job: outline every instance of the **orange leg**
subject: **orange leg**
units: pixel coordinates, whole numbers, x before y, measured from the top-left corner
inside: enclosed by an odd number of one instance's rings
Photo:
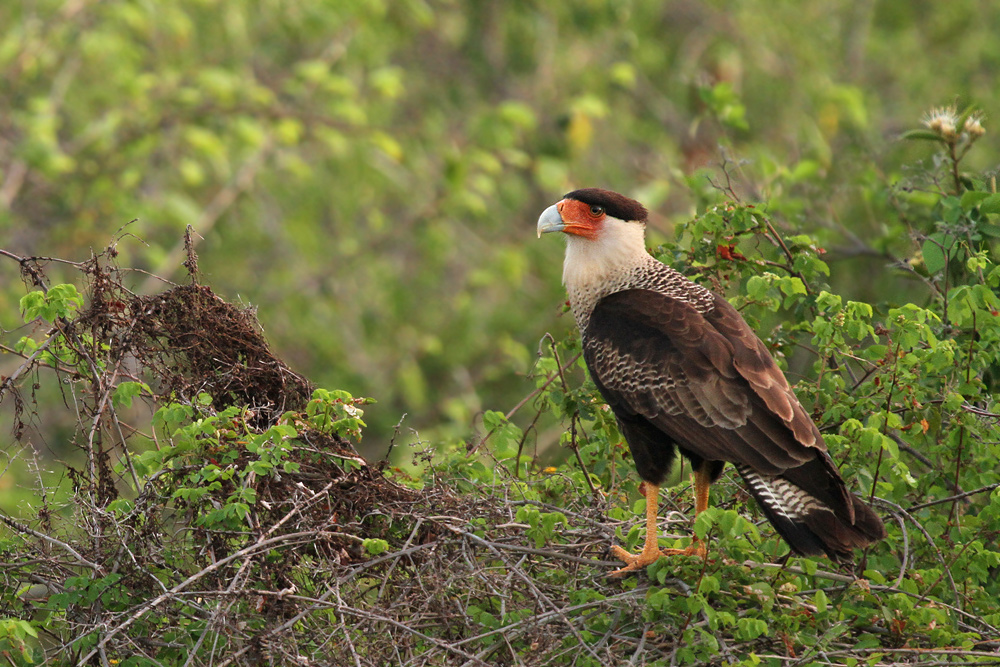
[[[708,508],[711,480],[708,471],[700,469],[694,472],[695,492],[695,519],[703,511]],[[679,555],[695,555],[702,558],[706,556],[706,546],[695,536],[693,536],[691,545],[685,549],[672,549],[664,550],[664,554]]]
[[[646,536],[643,550],[638,554],[632,554],[617,545],[612,545],[612,551],[615,556],[626,563],[625,567],[613,572],[608,576],[616,576],[645,567],[653,563],[662,555],[680,555],[706,557],[706,548],[697,537],[693,537],[691,545],[685,549],[660,549],[658,545],[658,537],[657,514],[659,487],[645,482],[641,489],[646,499]],[[695,516],[708,507],[709,491],[711,482],[708,473],[699,470],[694,473],[695,489]]]
[[[627,572],[645,567],[654,562],[660,557],[661,551],[658,545],[658,537],[657,514],[659,487],[648,483],[643,483],[641,489],[646,498],[646,536],[643,550],[638,554],[632,554],[617,545],[612,545],[612,551],[615,556],[626,563],[625,567],[612,572],[610,576],[617,576]]]

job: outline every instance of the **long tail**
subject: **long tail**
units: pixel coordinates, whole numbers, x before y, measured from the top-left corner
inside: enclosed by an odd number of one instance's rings
[[[836,561],[849,561],[853,559],[853,550],[865,547],[884,538],[886,533],[882,520],[859,498],[847,492],[843,482],[829,458],[825,456],[776,476],[763,475],[744,465],[736,465],[737,469],[767,518],[796,553],[803,555],[826,555]]]

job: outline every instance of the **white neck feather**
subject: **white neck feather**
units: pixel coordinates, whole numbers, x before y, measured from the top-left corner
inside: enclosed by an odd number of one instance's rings
[[[592,240],[581,236],[567,234],[567,246],[564,265],[563,282],[567,290],[571,306],[578,323],[583,327],[597,301],[607,295],[622,289],[633,271],[653,260],[645,248],[645,225],[637,222],[624,222],[613,219],[606,219],[597,238]]]
[[[647,262],[649,255],[645,247],[645,225],[635,222],[623,222],[616,220],[606,220],[598,237],[593,240],[580,236],[568,234],[563,276],[563,284],[569,289],[585,288],[590,285],[612,282],[613,278]]]

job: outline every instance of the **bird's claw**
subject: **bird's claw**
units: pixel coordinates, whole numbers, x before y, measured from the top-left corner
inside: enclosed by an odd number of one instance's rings
[[[619,577],[629,572],[643,568],[655,562],[661,556],[671,556],[675,555],[705,557],[707,553],[705,546],[700,540],[694,540],[691,545],[683,549],[669,548],[665,549],[653,548],[645,548],[639,554],[633,554],[616,545],[612,545],[611,549],[614,556],[625,563],[624,567],[609,573],[608,577]]]
[[[652,550],[646,549],[637,554],[633,554],[614,544],[611,548],[614,556],[625,563],[625,567],[621,568],[610,573],[608,576],[615,577],[623,575],[626,573],[643,568],[653,563],[662,555],[659,549]]]
[[[662,555],[669,555],[696,556],[700,558],[705,558],[707,554],[707,550],[702,542],[698,540],[694,540],[688,547],[681,549],[670,548],[661,550]]]

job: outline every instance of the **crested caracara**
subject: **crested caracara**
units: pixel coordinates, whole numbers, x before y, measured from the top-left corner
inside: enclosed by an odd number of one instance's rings
[[[659,486],[663,483],[679,451],[691,463],[695,482],[695,514],[707,508],[710,484],[718,479],[726,462],[732,463],[774,528],[801,555],[826,555],[835,560],[850,559],[852,549],[864,547],[885,537],[884,524],[862,500],[847,490],[815,424],[802,407],[767,349],[729,302],[655,259],[645,249],[646,210],[640,203],[614,192],[592,188],[573,191],[541,213],[537,233],[565,232],[567,241],[563,278],[572,312],[581,332],[584,357],[594,383],[614,413],[642,481],[646,503],[646,537],[643,552],[634,555],[615,545],[614,554],[627,564],[614,575],[646,566],[663,554],[705,555],[705,548],[696,538],[687,550],[659,550],[656,518]]]

